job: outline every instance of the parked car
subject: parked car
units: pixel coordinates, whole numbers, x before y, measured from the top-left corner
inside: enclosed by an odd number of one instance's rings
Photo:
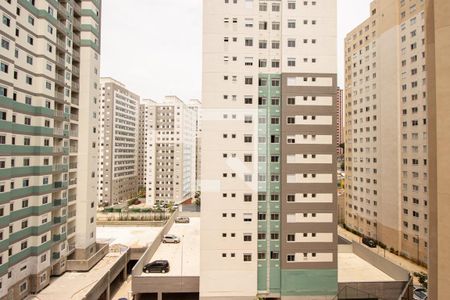
[[[427,300],[428,298],[428,294],[426,289],[422,287],[416,287],[414,290],[413,299],[416,300]]]
[[[368,237],[363,237],[362,242],[364,244],[371,248],[376,248],[377,246],[377,242],[374,240]]]
[[[169,234],[167,235],[165,235],[162,240],[163,243],[180,243],[180,238],[175,235]]]
[[[154,261],[145,265],[143,269],[143,272],[146,273],[166,273],[170,271],[170,269],[169,262],[166,260],[157,260],[155,261]]]
[[[189,217],[178,217],[175,219],[175,223],[189,223],[190,221]]]

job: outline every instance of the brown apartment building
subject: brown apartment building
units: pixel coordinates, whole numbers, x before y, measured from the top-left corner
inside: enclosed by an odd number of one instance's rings
[[[371,3],[370,17],[348,34],[345,41],[346,85],[345,93],[346,179],[346,212],[345,223],[351,228],[384,244],[403,255],[426,264],[428,259],[429,238],[429,204],[428,185],[429,179],[428,170],[427,73],[425,61],[425,36],[426,32],[424,2],[419,0],[376,0]]]
[[[450,207],[450,175],[448,171],[450,167],[450,130],[450,104],[448,96],[450,92],[450,2],[446,0],[428,0],[426,4],[427,32],[427,63],[428,79],[429,121],[430,173],[430,215],[429,294],[430,300],[448,299],[450,292],[450,223],[449,219]]]

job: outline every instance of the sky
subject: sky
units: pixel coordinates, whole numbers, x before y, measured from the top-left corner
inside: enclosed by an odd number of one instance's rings
[[[126,85],[128,89],[140,95],[142,99],[162,100],[165,95],[175,95],[184,100],[201,99],[202,33],[202,0],[126,0],[126,6],[123,0],[103,0],[102,5],[102,31],[101,76],[112,77]],[[339,86],[343,86],[344,55],[343,51],[345,35],[369,16],[369,5],[372,0],[338,0],[338,66]]]

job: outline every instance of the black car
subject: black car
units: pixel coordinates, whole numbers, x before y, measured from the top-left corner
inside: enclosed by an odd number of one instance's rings
[[[363,237],[362,242],[364,244],[371,248],[376,248],[377,246],[377,242],[374,240],[368,237]]]
[[[154,261],[145,265],[143,269],[143,272],[146,273],[165,273],[169,272],[170,268],[169,263],[167,260],[157,260],[155,261]]]

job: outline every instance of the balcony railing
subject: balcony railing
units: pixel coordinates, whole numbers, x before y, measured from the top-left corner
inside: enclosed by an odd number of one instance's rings
[[[56,136],[64,136],[64,130],[61,128],[54,128],[53,130],[53,134]]]
[[[68,216],[69,219],[75,217],[76,215],[76,211],[75,210],[73,211],[69,211]]]
[[[76,114],[71,114],[70,117],[71,120],[78,121],[79,120],[79,116]]]
[[[66,42],[64,40],[57,38],[57,43],[56,41],[57,46],[63,49],[64,51],[66,47]]]
[[[70,133],[70,137],[73,137],[78,138],[78,130],[71,130]]]
[[[54,182],[54,188],[67,188],[68,184],[67,182],[57,181],[58,182]]]
[[[69,169],[76,169],[77,167],[77,163],[76,162],[74,163],[70,163],[69,165]]]
[[[74,58],[78,60],[80,59],[80,52],[76,50],[73,50],[72,54],[73,58]]]
[[[52,170],[54,172],[67,172],[68,170],[68,166],[66,165],[62,165],[62,164],[60,165],[53,165]]]
[[[60,92],[56,91],[55,92],[55,97],[56,99],[62,101],[60,102],[64,101],[64,94]]]
[[[69,181],[70,186],[71,185],[76,185],[77,183],[77,179],[75,178],[71,179]]]
[[[74,90],[78,91],[79,89],[79,84],[75,82],[72,82],[72,87],[71,85],[72,90]]]
[[[65,81],[65,79],[63,75],[57,74],[56,75],[56,82],[61,83],[59,84],[64,85]]]
[[[78,67],[73,66],[72,69],[72,73],[77,76],[79,75],[79,71],[80,72]]]
[[[78,148],[76,147],[70,147],[70,153],[77,153],[78,152]]]
[[[71,202],[76,201],[77,198],[76,195],[69,195],[68,199],[70,203]]]
[[[81,13],[81,8],[79,4],[77,2],[73,1],[71,3],[73,7],[74,11],[75,12],[80,15]]]
[[[64,115],[64,111],[55,110],[54,113],[54,117],[57,118],[62,118],[66,117]]]

